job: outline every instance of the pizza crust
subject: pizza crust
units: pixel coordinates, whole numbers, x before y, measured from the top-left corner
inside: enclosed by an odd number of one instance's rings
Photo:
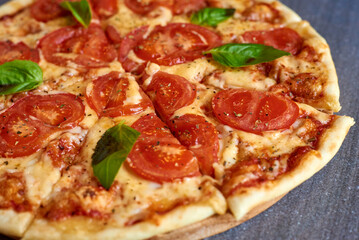
[[[0,232],[3,234],[10,236],[18,237],[22,235],[28,227],[33,219],[34,217],[33,213],[29,212],[18,213],[13,210],[8,210],[0,209]],[[1,239],[1,234],[0,237]]]
[[[14,14],[36,1],[34,0],[12,0],[0,6],[0,18],[4,16]]]
[[[33,240],[50,239],[56,240],[77,239],[116,239],[120,240],[125,239],[146,239],[161,233],[172,231],[180,228],[184,226],[193,224],[216,214],[216,209],[212,206],[214,203],[225,204],[222,194],[216,194],[209,200],[186,206],[179,207],[169,213],[162,215],[158,215],[155,220],[147,221],[126,227],[120,227],[110,223],[104,226],[102,222],[97,222],[91,219],[80,217],[76,217],[68,220],[52,223],[44,220],[36,219],[25,234],[23,239],[26,240],[35,239]]]
[[[350,127],[354,124],[354,120],[349,117],[337,117],[330,128],[323,133],[319,143],[319,147],[317,151],[311,151],[304,155],[299,164],[294,170],[283,175],[276,180],[267,182],[258,187],[247,188],[235,193],[227,198],[228,205],[237,220],[240,220],[247,217],[246,216],[249,212],[266,202],[276,198],[288,192],[311,177],[328,163],[334,156],[339,149]]]

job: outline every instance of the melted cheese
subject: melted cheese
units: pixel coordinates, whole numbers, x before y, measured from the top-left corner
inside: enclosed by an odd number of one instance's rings
[[[132,76],[128,76],[129,81],[129,85],[126,91],[126,98],[124,102],[123,101],[123,105],[127,105],[138,104],[141,102],[142,98],[142,97],[139,91],[139,87],[134,77]]]
[[[149,30],[152,30],[154,26],[159,25],[165,26],[172,18],[172,11],[166,8],[159,7],[148,16],[139,15],[133,12],[125,5],[123,1],[118,1],[118,6],[119,10],[118,13],[113,16],[104,22],[106,26],[109,25],[114,26],[121,36],[123,36],[127,34],[133,30],[142,26],[149,26]]]

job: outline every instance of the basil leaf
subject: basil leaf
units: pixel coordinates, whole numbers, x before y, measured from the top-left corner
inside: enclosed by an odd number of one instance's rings
[[[31,61],[23,60],[14,60],[14,61],[3,63],[5,64],[0,65],[0,95],[6,95],[24,91],[27,91],[35,88],[42,84],[43,78],[43,74],[42,70],[37,63]]]
[[[205,25],[215,27],[221,22],[222,22],[233,16],[235,12],[235,9],[212,8],[211,8],[205,8],[191,15],[191,23],[199,25]]]
[[[241,44],[231,43],[233,44],[228,44],[209,50],[203,54],[212,54],[213,59],[219,63],[225,66],[233,67],[237,67],[253,65],[266,62],[269,62],[281,57],[290,55],[290,53],[273,48],[273,47],[260,44]]]
[[[83,0],[75,2],[65,1],[60,3],[61,7],[62,7],[67,10],[71,11],[72,15],[76,18],[76,20],[86,28],[90,25],[91,20],[92,16],[92,12],[88,1],[86,0]]]
[[[104,187],[109,190],[120,168],[130,152],[141,132],[139,132],[121,122],[121,123],[107,130],[98,142],[95,149],[94,153],[92,156],[92,165],[94,174],[102,185]]]

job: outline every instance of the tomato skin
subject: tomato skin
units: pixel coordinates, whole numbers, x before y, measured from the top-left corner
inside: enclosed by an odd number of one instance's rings
[[[112,16],[118,12],[118,7],[117,0],[91,0],[94,11],[101,17],[99,18],[108,18]]]
[[[256,3],[245,11],[242,14],[247,21],[257,21],[273,23],[280,18],[280,14],[278,10],[271,5],[267,3]]]
[[[31,16],[37,20],[37,21],[46,22],[65,15],[68,13],[60,6],[60,3],[65,0],[38,0],[33,4],[31,5],[30,10]]]
[[[145,39],[144,36],[147,31],[148,27],[141,27],[128,34],[122,41],[119,51],[119,61],[123,64],[125,71],[136,72],[142,72],[146,63],[140,64],[128,59],[128,55],[132,49],[137,57],[147,62],[147,60],[160,65],[169,66],[189,62],[204,56],[202,52],[221,45],[222,40],[219,35],[203,27],[192,24],[171,23],[165,26],[157,26]],[[204,43],[203,39],[207,40]]]
[[[190,0],[153,0],[147,3],[142,3],[141,1],[135,0],[125,0],[125,5],[135,13],[142,15],[145,15],[149,13],[155,9],[161,6],[164,7],[171,9],[174,15],[185,14],[197,11],[206,6],[206,1],[204,0],[198,0],[194,1]]]
[[[218,162],[218,156],[219,146],[218,133],[213,124],[209,123],[204,117],[197,115],[191,114],[187,114],[174,119],[170,120],[169,125],[172,131],[179,141],[185,146],[189,148],[195,155],[199,161],[200,169],[203,174],[213,176],[214,172],[213,165],[214,163]]]
[[[299,107],[292,101],[287,99],[282,96],[269,93],[251,90],[233,89],[228,90],[224,90],[218,93],[213,97],[212,104],[214,113],[218,120],[227,125],[234,128],[248,132],[257,133],[273,130],[286,129],[292,125],[299,116]]]
[[[3,42],[0,41],[0,65],[6,62],[12,61],[15,60],[29,60],[38,63],[40,60],[39,53],[37,49],[32,49],[30,48],[22,42],[15,44],[9,41]]]
[[[242,35],[244,42],[262,44],[266,45],[271,46],[277,49],[289,52],[293,55],[297,55],[301,51],[303,43],[302,37],[295,31],[289,28],[278,28],[273,30],[263,31],[251,31],[247,32]]]
[[[175,111],[181,108],[192,104],[195,99],[196,95],[196,86],[184,78],[179,76],[170,74],[163,72],[157,72],[153,77],[151,82],[148,86],[144,88],[146,92],[151,95],[154,94],[154,98],[152,99],[156,108],[156,109],[163,118],[168,119],[172,116]]]
[[[0,124],[1,129],[0,140],[0,156],[5,157],[19,157],[29,155],[39,150],[48,136],[55,132],[75,127],[83,118],[85,109],[81,100],[74,95],[70,94],[55,94],[51,95],[30,95],[19,100],[12,106],[0,115],[2,121]]]
[[[128,166],[137,174],[145,179],[161,183],[164,182],[168,182],[187,177],[194,177],[200,175],[197,160],[190,151],[189,151],[183,146],[179,144],[178,140],[171,135],[168,129],[163,127],[159,128],[159,126],[165,126],[155,114],[150,114],[141,118],[134,123],[132,127],[141,133],[132,150],[127,159]]]
[[[124,102],[128,97],[126,92],[130,84],[129,80],[125,77],[121,77],[120,73],[116,72],[112,72],[108,74],[103,76],[93,81],[93,85],[90,90],[86,91],[86,98],[89,106],[97,112],[98,116],[103,116],[114,117],[137,114],[143,111],[148,108],[153,108],[152,103],[149,99],[143,92],[141,89],[139,89],[142,99],[140,103],[136,104],[130,104],[124,105]]]
[[[105,67],[116,58],[117,54],[115,49],[109,42],[105,34],[99,25],[91,24],[89,28],[85,29],[80,27],[64,27],[48,34],[41,39],[38,46],[42,51],[44,56],[47,61],[60,66],[66,66],[68,61],[72,61],[81,66],[88,68],[92,68]],[[75,56],[70,56],[69,58],[58,56],[60,54],[75,54]]]

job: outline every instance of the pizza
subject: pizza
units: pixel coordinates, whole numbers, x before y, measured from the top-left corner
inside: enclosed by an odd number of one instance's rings
[[[14,0],[0,6],[0,233],[15,238],[32,239],[201,239],[226,230],[248,220],[272,205],[291,190],[315,174],[333,158],[354,122],[353,118],[333,114],[340,110],[338,80],[328,44],[309,24],[280,2],[272,0],[88,0],[74,1],[52,0]]]

